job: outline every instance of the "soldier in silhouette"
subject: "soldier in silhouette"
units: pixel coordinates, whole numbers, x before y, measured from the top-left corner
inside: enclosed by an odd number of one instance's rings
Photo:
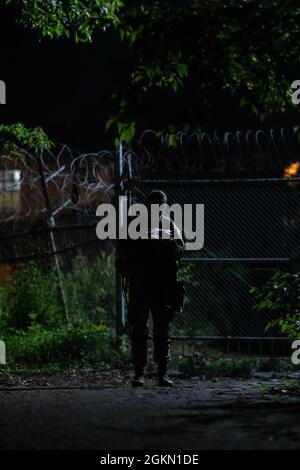
[[[148,239],[128,240],[119,246],[117,264],[119,271],[127,276],[129,287],[128,321],[131,329],[132,356],[135,373],[132,386],[144,386],[144,369],[147,363],[148,322],[150,310],[153,321],[154,359],[158,366],[158,377],[160,386],[174,386],[167,374],[167,370],[169,359],[170,339],[169,335],[170,325],[177,307],[177,281],[178,261],[183,254],[184,246],[179,230],[170,219],[170,238],[162,239],[162,227],[161,222],[164,215],[162,210],[159,227],[152,227]],[[158,204],[163,207],[167,202],[166,194],[161,191],[152,191],[145,202],[150,214],[152,204]]]

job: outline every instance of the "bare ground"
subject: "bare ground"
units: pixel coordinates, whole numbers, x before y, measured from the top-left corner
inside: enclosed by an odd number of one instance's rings
[[[0,378],[0,449],[41,449],[154,450],[253,449],[300,449],[300,395],[291,396],[284,387],[282,379],[231,379],[175,378],[176,388],[166,389],[157,387],[155,379],[150,377],[144,389],[131,389],[129,373],[114,372],[48,376],[24,376],[13,382],[9,379]]]

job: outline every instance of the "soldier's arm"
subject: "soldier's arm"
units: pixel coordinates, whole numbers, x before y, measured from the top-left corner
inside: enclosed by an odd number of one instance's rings
[[[173,221],[171,221],[172,227],[172,238],[168,240],[165,240],[169,243],[169,248],[170,256],[175,259],[178,260],[183,256],[185,248],[185,245],[180,232],[179,228],[175,225]]]

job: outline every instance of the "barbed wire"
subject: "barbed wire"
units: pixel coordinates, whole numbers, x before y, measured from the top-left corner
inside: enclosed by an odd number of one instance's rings
[[[59,250],[95,241],[96,208],[103,202],[110,202],[115,195],[116,167],[117,155],[115,151],[104,150],[92,153],[81,153],[63,144],[57,144],[54,150],[34,154],[23,148],[18,154],[2,154],[0,158],[0,261],[51,252],[48,245],[49,234],[54,234]],[[158,135],[154,130],[147,130],[131,143],[122,145],[122,181],[132,181],[134,186],[138,189],[137,181],[170,179],[175,183],[178,178],[198,180],[196,178],[220,178],[224,180],[228,175],[239,175],[254,170],[255,178],[271,177],[273,170],[281,171],[288,163],[299,159],[299,147],[297,139],[293,132],[282,128],[278,130],[241,131],[220,133],[196,132],[190,135],[180,132],[170,140],[170,134]]]
[[[110,202],[114,194],[115,176],[115,153],[106,150],[95,153],[80,153],[65,145],[57,145],[54,151],[45,151],[38,154],[33,154],[22,148],[18,153],[2,154],[0,158],[0,261],[10,262],[19,259],[25,260],[57,252],[61,253],[73,248],[77,248],[86,246],[97,241],[95,228],[96,222],[96,208],[103,202]],[[53,234],[55,238],[56,250],[49,242]]]
[[[22,220],[32,220],[47,214],[48,209],[42,183],[43,177],[47,187],[52,214],[56,215],[63,209],[69,213],[79,212],[84,213],[95,208],[101,201],[110,200],[114,185],[114,154],[108,151],[102,151],[98,153],[74,154],[70,147],[63,145],[55,153],[50,151],[42,152],[39,156],[31,154],[27,151],[22,149],[21,156],[7,155],[1,155],[0,164],[0,171],[2,175],[0,202],[0,223]]]
[[[216,131],[211,133],[201,131],[190,134],[179,132],[175,135],[167,134],[160,135],[153,130],[149,129],[142,133],[140,137],[127,146],[124,155],[124,162],[132,167],[133,174],[138,178],[146,173],[160,175],[204,175],[209,172],[230,172],[234,173],[271,171],[282,170],[284,166],[295,159],[299,158],[299,141],[292,130],[282,128],[267,130],[255,130],[228,132],[221,134]]]

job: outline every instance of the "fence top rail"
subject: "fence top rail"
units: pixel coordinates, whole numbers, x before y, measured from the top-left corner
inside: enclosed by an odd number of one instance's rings
[[[242,184],[265,183],[285,183],[287,184],[300,183],[300,177],[293,177],[289,178],[231,178],[221,179],[223,178],[215,179],[152,179],[138,180],[134,181],[134,186],[149,186],[149,187],[161,185],[167,186],[184,185],[196,185],[203,184],[207,185],[228,184]]]
[[[250,341],[248,342],[255,341],[271,341],[269,342],[275,341],[292,342],[293,340],[289,338],[285,337],[275,336],[277,337],[259,336],[185,336],[181,336],[175,335],[171,336],[172,340],[183,340],[187,341],[188,340],[211,341]]]
[[[239,262],[254,263],[287,263],[291,261],[291,258],[287,257],[281,258],[263,258],[237,257],[233,257],[229,258],[229,257],[224,258],[220,257],[211,257],[213,258],[205,257],[183,257],[181,261],[188,262],[193,262],[216,263],[221,263],[225,262],[232,263]]]

